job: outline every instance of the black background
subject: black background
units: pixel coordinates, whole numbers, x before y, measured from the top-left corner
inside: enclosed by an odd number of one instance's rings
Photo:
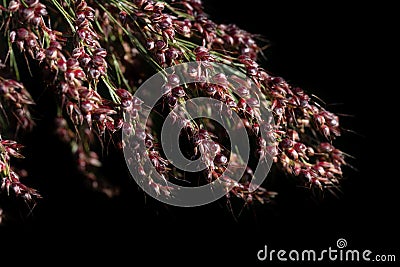
[[[395,81],[397,68],[393,46],[394,27],[393,7],[366,3],[352,6],[337,1],[318,5],[283,1],[267,1],[261,6],[261,1],[243,1],[236,3],[227,0],[206,1],[207,12],[218,22],[234,23],[251,32],[262,34],[272,45],[264,52],[268,60],[263,64],[270,72],[314,93],[327,103],[330,110],[353,116],[342,118],[342,126],[359,134],[346,133],[337,143],[339,147],[357,158],[351,162],[359,171],[346,169],[343,193],[339,199],[328,196],[317,202],[301,189],[291,188],[282,191],[275,204],[243,211],[243,216],[235,219],[222,203],[189,209],[160,206],[137,190],[133,181],[120,181],[125,187],[121,196],[111,200],[86,188],[78,174],[72,170],[71,159],[65,156],[67,149],[51,136],[50,129],[43,122],[33,136],[31,172],[40,178],[40,190],[45,197],[27,218],[25,212],[10,226],[0,228],[7,238],[1,240],[2,245],[32,256],[32,260],[39,262],[47,258],[50,250],[60,260],[84,258],[90,260],[110,260],[115,263],[126,259],[129,266],[143,259],[153,262],[181,262],[191,265],[200,261],[245,262],[252,267],[256,262],[256,252],[266,244],[273,249],[320,248],[335,247],[337,238],[345,238],[351,248],[369,249],[381,253],[399,254],[399,220],[395,218],[398,207],[398,131],[394,128],[397,124],[397,98],[394,94],[399,88]],[[113,168],[119,173],[124,166],[115,159],[107,167],[111,176]]]

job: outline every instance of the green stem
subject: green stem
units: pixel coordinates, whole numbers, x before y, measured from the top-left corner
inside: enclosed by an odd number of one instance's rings
[[[105,84],[109,90],[110,95],[114,103],[119,104],[120,102],[119,98],[116,94],[115,92],[115,88],[112,84],[108,77],[106,76],[102,76],[102,79]]]
[[[12,44],[11,43],[10,38],[8,38],[9,51],[10,59],[10,68],[14,70],[17,81],[20,81],[20,76],[18,67],[16,59],[14,52],[12,48]]]
[[[119,21],[115,19],[112,15],[102,4],[97,1],[96,2],[103,11],[106,12],[110,19],[114,23],[120,28],[121,28],[123,32],[127,35],[139,51],[140,53],[144,55],[148,55],[149,54],[148,52],[136,37],[131,33],[122,25],[121,25]],[[163,71],[163,68],[151,57],[146,57],[146,59],[150,61],[150,63],[154,65],[158,70]],[[139,26],[136,22],[136,26],[138,26],[139,28]]]
[[[125,77],[120,67],[120,65],[115,55],[116,54],[112,54],[113,62],[116,74],[117,74],[118,84],[120,87],[121,83],[121,82],[125,85],[128,90],[132,92],[133,91],[129,84],[127,79]]]
[[[64,9],[57,0],[52,0],[52,2],[58,10],[63,15],[70,27],[73,33],[75,32],[75,27],[71,21],[74,21],[74,18],[68,14],[68,12],[64,10]]]

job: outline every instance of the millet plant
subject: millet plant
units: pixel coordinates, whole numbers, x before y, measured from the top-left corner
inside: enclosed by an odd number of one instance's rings
[[[230,149],[225,132],[212,120],[183,121],[184,126],[180,137],[184,154],[189,158],[201,157],[208,167],[204,172],[191,176],[186,176],[166,159],[159,141],[160,125],[172,109],[190,99],[201,96],[215,99],[224,103],[242,119],[252,143],[251,160],[242,179],[238,182],[227,179],[221,182],[235,186],[226,196],[241,199],[246,206],[255,203],[266,203],[276,194],[261,187],[254,191],[248,189],[253,173],[254,162],[268,155],[273,159],[275,169],[296,179],[297,184],[318,190],[331,190],[337,187],[342,176],[342,166],[346,165],[344,153],[334,147],[333,141],[341,132],[338,116],[325,109],[321,101],[302,89],[288,84],[282,77],[275,77],[259,65],[264,43],[262,39],[231,24],[217,24],[205,13],[201,0],[172,0],[164,1],[142,0],[123,1],[109,0],[3,0],[0,7],[0,194],[13,198],[20,198],[31,204],[41,197],[38,191],[23,184],[28,176],[32,185],[35,177],[29,177],[23,166],[21,150],[25,144],[19,144],[20,137],[29,133],[35,125],[35,100],[31,96],[47,89],[53,92],[58,114],[54,119],[55,134],[69,145],[76,161],[76,168],[89,179],[94,188],[103,191],[101,178],[96,175],[101,169],[101,154],[106,143],[122,151],[125,144],[121,138],[121,130],[128,130],[145,143],[147,156],[163,179],[191,186],[208,183],[220,178],[229,161],[238,160]],[[195,61],[206,69],[206,62],[223,63],[243,74],[262,92],[263,99],[253,98],[247,81],[238,79],[240,86],[236,93],[231,90],[231,85],[223,74],[213,74],[219,85],[203,82],[179,87],[180,75],[172,74],[165,77],[164,94],[145,129],[138,126],[134,119],[125,121],[124,112],[138,112],[143,108],[140,100],[133,96],[139,86],[154,73],[177,64]],[[147,185],[158,194],[170,195],[169,188],[150,178],[141,165],[142,155],[133,153],[137,174],[149,179]],[[259,114],[259,105],[267,105],[273,115],[275,123],[272,128]],[[25,72],[40,80],[43,88],[29,86]],[[201,68],[187,69],[187,75],[210,75]],[[267,140],[260,135],[260,127],[267,127]],[[3,213],[0,205],[0,223]]]

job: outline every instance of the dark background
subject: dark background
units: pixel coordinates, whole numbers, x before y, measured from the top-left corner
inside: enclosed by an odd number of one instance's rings
[[[260,6],[261,1],[243,1],[237,4],[227,0],[205,1],[208,13],[218,22],[238,24],[243,29],[263,35],[272,45],[265,52],[267,60],[264,65],[270,72],[314,93],[324,100],[332,111],[352,115],[342,118],[342,126],[359,134],[347,133],[336,143],[341,149],[357,158],[351,162],[359,171],[346,169],[342,195],[338,199],[328,195],[318,201],[300,188],[290,187],[280,192],[276,202],[271,205],[246,209],[239,218],[234,218],[222,202],[203,207],[186,209],[160,206],[137,189],[133,181],[120,181],[124,186],[123,195],[111,200],[86,188],[80,176],[74,171],[66,148],[53,137],[43,122],[33,136],[31,172],[39,178],[40,190],[45,197],[28,217],[24,211],[13,224],[0,230],[18,244],[15,250],[22,250],[26,253],[32,252],[33,258],[40,261],[53,249],[59,260],[74,259],[80,256],[90,260],[128,261],[127,266],[138,260],[177,262],[190,258],[193,262],[206,261],[247,262],[250,267],[256,263],[256,252],[266,244],[273,249],[320,248],[334,247],[338,238],[346,238],[350,248],[369,249],[377,253],[399,254],[399,220],[395,218],[398,207],[398,136],[396,128],[397,98],[393,93],[400,89],[394,82],[398,68],[394,60],[395,56],[392,39],[394,22],[393,7],[366,3],[352,6],[337,1],[320,5],[300,3],[293,4],[286,1],[266,1]],[[122,172],[123,165],[112,159],[107,167],[109,174]]]

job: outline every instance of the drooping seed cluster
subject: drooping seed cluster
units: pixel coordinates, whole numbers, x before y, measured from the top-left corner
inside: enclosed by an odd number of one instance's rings
[[[76,142],[76,145],[70,145],[76,155],[78,168],[89,178],[94,179],[94,173],[85,170],[87,165],[100,165],[95,152],[89,150],[89,145],[95,134],[104,135],[106,130],[113,133],[122,127],[121,109],[117,99],[113,102],[102,97],[96,90],[99,79],[105,75],[107,70],[107,63],[105,59],[107,52],[98,42],[98,37],[91,24],[94,19],[94,10],[86,5],[86,1],[79,1],[76,5],[71,23],[75,33],[73,39],[64,37],[70,35],[52,29],[51,25],[46,25],[45,21],[49,21],[45,17],[48,13],[45,5],[37,1],[25,1],[25,5],[18,1],[11,1],[9,4],[7,22],[11,46],[15,42],[20,52],[25,53],[44,66],[44,73],[48,77],[48,82],[60,98],[62,113],[67,114],[73,127],[73,136],[68,139],[70,143]],[[18,104],[21,108],[15,112],[16,116],[28,115],[20,120],[22,126],[26,127],[31,124],[28,110],[23,105],[31,104],[29,94],[19,85],[19,94],[25,93],[26,97],[12,98],[18,90],[11,90],[11,94],[5,91],[4,95]],[[4,91],[11,86],[12,81],[5,81]],[[62,123],[55,126],[67,126]],[[17,24],[17,28],[10,26]],[[70,48],[71,44],[73,48],[71,52]]]
[[[14,118],[16,120],[17,128],[21,128],[24,130],[30,130],[34,125],[29,109],[30,106],[34,104],[34,102],[31,97],[29,93],[24,86],[20,83],[10,79],[5,79],[0,76],[0,109],[5,113],[7,117],[5,119],[9,120]]]
[[[11,140],[4,140],[0,138],[0,166],[1,190],[3,190],[9,194],[12,190],[16,196],[21,197],[27,201],[31,201],[33,197],[37,198],[41,196],[37,192],[37,191],[21,183],[20,179],[20,175],[10,166],[10,162],[12,158],[24,158],[19,152],[22,147],[23,146]]]
[[[12,140],[1,139],[1,134],[16,135],[19,129],[27,131],[31,130],[34,125],[29,109],[34,103],[29,93],[22,84],[13,80],[0,77],[0,107],[1,113],[0,118],[3,123],[0,126],[0,169],[1,189],[8,193],[13,192],[18,197],[22,197],[24,200],[29,201],[40,196],[37,191],[23,184],[20,179],[20,173],[26,173],[26,171],[18,172],[10,163],[12,158],[19,159],[24,158],[19,152],[23,146]],[[6,126],[12,126],[16,127],[14,131],[10,132],[10,129]]]
[[[242,117],[246,126],[255,133],[259,147],[257,153],[261,158],[267,154],[273,156],[276,163],[287,173],[301,177],[302,181],[309,185],[326,186],[335,184],[342,173],[341,166],[345,164],[344,160],[333,160],[331,156],[325,152],[313,152],[319,149],[321,143],[326,142],[330,143],[335,137],[340,135],[339,118],[323,108],[302,89],[290,85],[282,78],[272,76],[257,63],[257,54],[261,49],[257,44],[253,36],[234,25],[219,25],[209,19],[203,11],[201,1],[172,1],[163,5],[150,1],[135,1],[130,10],[122,10],[124,24],[133,28],[138,27],[146,38],[137,38],[153,56],[154,60],[162,67],[169,66],[190,60],[205,61],[214,61],[226,63],[226,59],[230,60],[233,66],[246,73],[265,96],[270,108],[274,115],[275,127],[268,130],[270,140],[263,140],[258,134],[260,127],[267,127],[268,122],[263,122],[259,110],[260,100],[255,97],[248,97],[250,88],[246,88],[246,82],[238,90],[240,95],[232,94],[229,89],[230,84],[223,86],[204,84],[199,87],[182,88],[167,84],[165,88],[165,101],[171,109],[178,103],[186,98],[195,97],[199,91],[205,95],[224,102]],[[196,134],[194,126],[188,123],[188,134]],[[188,16],[179,16],[177,10],[184,9]],[[344,159],[343,153],[336,149],[338,158]],[[177,53],[168,53],[169,49],[178,49]],[[167,79],[172,82],[178,78],[174,76]],[[193,75],[200,75],[194,68]],[[192,42],[199,37],[200,43]],[[129,18],[136,19],[130,22]],[[191,43],[185,40],[190,39]]]
[[[101,135],[107,129],[113,132],[121,126],[121,121],[116,121],[110,116],[117,113],[111,103],[100,96],[95,89],[100,78],[106,74],[107,64],[105,59],[107,52],[98,42],[99,37],[93,29],[91,23],[94,19],[94,10],[83,1],[79,1],[74,11],[75,19],[74,18],[75,37],[72,43],[74,49],[70,51],[65,47],[69,41],[61,32],[53,30],[44,23],[44,17],[48,14],[46,6],[37,1],[25,1],[27,6],[23,5],[18,1],[11,1],[13,16],[9,19],[20,26],[18,29],[9,31],[11,43],[16,42],[21,51],[27,53],[33,58],[45,64],[45,68],[53,74],[52,78],[58,90],[62,104],[74,124],[81,125],[85,119],[90,128],[94,121]]]
[[[168,178],[168,166],[169,162],[162,157],[159,151],[160,147],[158,143],[150,133],[146,133],[146,126],[141,124],[139,121],[139,116],[141,116],[142,106],[142,101],[137,98],[132,96],[129,92],[125,91],[119,90],[120,95],[123,103],[126,102],[130,104],[123,107],[130,115],[124,123],[123,130],[126,137],[122,146],[128,151],[126,160],[132,173],[140,181],[142,181],[142,186],[153,191],[157,194],[162,194],[168,197],[171,193],[171,189],[164,183]],[[146,165],[145,157],[149,159],[152,165],[159,175],[152,175],[150,166]],[[142,154],[145,149],[146,155]],[[141,147],[144,143],[145,147]]]
[[[112,12],[119,12],[119,25],[134,29],[139,25],[141,31],[132,30],[133,33],[145,33],[138,35],[136,40],[141,43],[153,57],[154,61],[161,67],[171,66],[188,60],[207,61],[214,61],[214,56],[208,48],[191,43],[187,44],[179,41],[175,37],[181,35],[186,38],[193,37],[193,27],[200,29],[205,22],[206,16],[204,15],[198,22],[194,22],[189,18],[183,18],[173,15],[170,11],[175,9],[167,3],[163,4],[150,1],[138,1],[130,6],[131,10],[119,10],[117,5],[107,6],[107,10],[117,9]],[[209,90],[208,94],[226,103],[233,108],[236,107],[235,98],[226,88],[219,89],[217,93],[213,93],[214,87],[210,84],[204,84],[197,88],[185,88],[181,86],[177,86],[180,78],[176,75],[167,76],[167,82],[163,88],[165,94],[163,99],[166,106],[170,112],[178,103],[183,103],[186,99],[197,96],[195,92],[202,90]],[[209,167],[209,171],[205,176],[207,181],[211,181],[217,179],[223,172],[223,168],[217,167],[214,161],[227,157],[220,153],[215,155],[203,147],[198,140],[208,139],[202,133],[207,127],[201,123],[195,124],[190,121],[182,121],[184,131],[187,136],[191,136],[190,140],[193,151],[192,156],[196,157],[197,151],[203,150],[212,154],[202,153],[202,159]],[[225,26],[226,32],[231,32],[234,36],[234,41],[229,46],[240,46],[239,52],[254,54],[256,47],[254,47],[255,41],[249,41],[250,35],[238,29],[235,25]],[[197,69],[191,69],[188,74],[193,76],[200,75]],[[213,79],[224,79],[224,76],[217,76]],[[250,106],[246,111],[251,112]],[[136,36],[127,34],[131,38]],[[206,38],[210,39],[213,34]],[[254,50],[245,49],[250,47]],[[172,171],[170,175],[175,176]],[[219,144],[215,139],[214,143]],[[129,45],[127,41],[124,45]],[[229,154],[229,150],[224,152]],[[202,33],[207,34],[203,30]]]

